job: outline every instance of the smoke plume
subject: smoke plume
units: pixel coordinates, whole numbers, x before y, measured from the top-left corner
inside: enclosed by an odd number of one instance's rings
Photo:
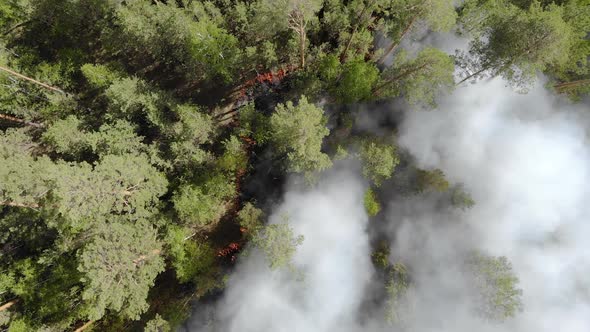
[[[590,271],[590,250],[584,241],[590,233],[587,183],[590,173],[590,158],[587,135],[589,120],[585,105],[575,106],[550,94],[539,85],[526,95],[515,94],[499,79],[487,83],[461,88],[452,96],[443,101],[438,111],[408,113],[398,142],[409,150],[422,168],[441,168],[452,182],[464,183],[476,201],[474,208],[458,217],[469,231],[449,236],[445,233],[435,234],[428,239],[433,243],[472,242],[480,249],[495,255],[503,255],[509,258],[521,280],[520,285],[524,292],[524,312],[504,326],[495,326],[500,331],[589,331],[590,325],[590,286],[587,276]],[[413,225],[405,232],[409,236],[420,231]],[[407,244],[397,243],[399,250],[407,249]],[[415,257],[411,262],[420,266],[419,257]],[[395,216],[396,211],[390,210],[390,215]]]
[[[367,220],[362,203],[363,185],[358,176],[349,171],[339,170],[327,175],[314,190],[291,190],[285,194],[284,201],[271,217],[270,223],[281,223],[285,214],[295,234],[301,234],[305,238],[303,244],[299,246],[293,261],[296,271],[282,270],[270,271],[260,252],[253,252],[241,262],[230,280],[223,299],[217,304],[215,321],[217,330],[230,332],[297,331],[357,331],[353,328],[363,295],[372,273],[368,236],[365,230]],[[199,326],[202,322],[193,320],[192,325]]]
[[[473,208],[464,211],[441,206],[439,194],[404,197],[394,195],[383,204],[385,208],[379,225],[369,225],[362,204],[362,196],[367,184],[362,181],[356,169],[330,171],[315,189],[287,191],[283,202],[272,215],[271,222],[280,222],[280,216],[287,213],[295,233],[305,235],[305,241],[298,249],[294,263],[305,279],[300,280],[290,271],[270,271],[261,255],[256,252],[243,258],[230,280],[222,299],[215,304],[214,313],[217,331],[271,332],[290,331],[317,332],[340,331],[396,331],[402,328],[388,326],[383,319],[383,310],[371,303],[377,279],[370,260],[371,252],[368,228],[386,235],[391,242],[390,262],[403,262],[411,273],[412,285],[404,302],[402,327],[407,331],[450,331],[585,332],[590,331],[590,247],[585,243],[590,235],[590,206],[587,202],[590,161],[587,130],[590,124],[586,105],[573,105],[551,94],[539,85],[526,95],[515,94],[501,79],[462,87],[440,102],[438,109],[433,111],[407,111],[400,126],[398,144],[411,154],[421,169],[442,169],[451,183],[461,183],[477,202]],[[523,290],[524,311],[501,325],[484,321],[473,312],[473,290],[467,281],[461,259],[464,253],[474,249],[498,256],[506,256],[512,263]],[[189,324],[191,331],[208,331],[196,314]]]

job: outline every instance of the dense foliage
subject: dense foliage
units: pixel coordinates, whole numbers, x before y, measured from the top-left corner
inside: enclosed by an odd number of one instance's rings
[[[61,331],[95,326],[100,331],[135,329],[166,332],[184,320],[189,301],[224,288],[224,277],[241,247],[249,243],[267,255],[269,268],[291,267],[291,259],[302,239],[287,223],[268,224],[259,185],[280,189],[286,175],[304,176],[306,185],[313,185],[318,174],[346,155],[345,146],[358,159],[369,186],[363,201],[370,217],[379,214],[382,184],[396,180],[395,172],[402,165],[410,180],[407,195],[434,193],[447,196],[451,206],[467,209],[476,203],[461,186],[448,183],[441,170],[420,170],[407,166],[413,161],[402,155],[392,136],[356,132],[345,104],[399,99],[410,105],[434,108],[438,96],[454,89],[456,64],[463,82],[501,75],[518,88],[526,88],[539,71],[546,73],[555,89],[576,98],[590,91],[589,41],[590,7],[587,0],[544,1],[494,0],[467,0],[457,9],[451,0],[152,0],[3,0],[0,5],[0,326],[11,331]],[[479,312],[494,320],[503,320],[520,310],[518,282],[507,259],[478,255],[467,260],[481,293]],[[400,322],[397,306],[411,280],[402,263],[391,265],[383,253],[374,256],[385,273],[388,320]],[[457,31],[472,39],[468,49],[453,56],[433,47],[407,48],[411,37],[425,31]]]

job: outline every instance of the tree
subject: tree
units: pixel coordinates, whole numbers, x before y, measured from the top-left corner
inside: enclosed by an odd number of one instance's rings
[[[303,95],[296,106],[290,101],[285,104],[280,104],[276,106],[275,113],[270,117],[271,139],[277,153],[286,155],[287,171],[294,172],[302,172],[310,176],[313,172],[325,170],[331,166],[331,162],[328,156],[321,152],[323,138],[329,134],[329,130],[325,126],[326,121],[323,115],[323,110],[312,104],[308,103],[307,98]]]
[[[96,320],[104,316],[106,310],[113,310],[131,319],[138,319],[141,314],[147,310],[148,306],[146,301],[149,289],[153,286],[155,277],[164,270],[164,262],[160,255],[161,251],[161,244],[156,238],[156,231],[147,222],[140,220],[133,224],[121,223],[102,224],[93,240],[85,246],[81,253],[79,271],[84,274],[82,281],[85,285],[82,298],[92,304],[88,313],[88,318]]]
[[[338,101],[346,104],[370,99],[372,95],[372,90],[379,77],[379,71],[373,63],[368,63],[361,59],[355,59],[345,63],[342,67],[342,73],[340,74],[334,89]]]
[[[567,24],[571,26],[574,34],[574,40],[569,51],[569,61],[559,65],[550,65],[546,71],[550,76],[554,77],[557,82],[554,87],[557,92],[564,93],[576,99],[590,92],[590,62],[587,60],[590,55],[590,42],[587,38],[587,31],[590,31],[590,7],[587,0],[571,0],[559,2],[564,11],[563,17]],[[546,6],[550,3],[543,2],[542,5]]]
[[[106,220],[113,214],[126,216],[131,219],[148,217],[154,213],[160,196],[166,192],[168,183],[165,177],[151,165],[146,157],[142,155],[106,155],[93,167],[86,163],[75,164],[71,163],[60,163],[52,175],[57,187],[52,191],[53,195],[58,202],[58,210],[69,222],[61,227],[68,227],[74,232],[87,229],[91,225],[101,220]]]
[[[178,281],[182,283],[192,283],[196,285],[196,294],[201,296],[213,290],[224,286],[224,280],[221,275],[221,270],[216,264],[216,253],[209,241],[200,237],[188,228],[170,225],[167,231],[166,241],[172,266],[176,274]]]
[[[386,319],[389,324],[394,325],[399,325],[403,323],[405,318],[403,314],[403,302],[409,287],[409,278],[406,267],[401,262],[388,266],[388,278],[386,282],[386,290],[388,297],[386,303]]]
[[[301,235],[296,236],[288,223],[284,223],[280,224],[270,224],[257,231],[252,238],[252,244],[264,253],[269,266],[273,270],[287,267],[292,270],[293,270],[292,260],[298,246],[303,243],[304,237]]]
[[[431,171],[423,170],[417,170],[417,177],[418,191],[423,192],[428,190],[432,190],[438,192],[446,192],[449,188],[449,183],[446,179],[443,171],[439,169],[435,169]]]
[[[344,63],[349,55],[351,47],[356,39],[366,39],[367,31],[368,26],[373,22],[375,16],[375,12],[381,11],[386,4],[386,1],[378,0],[358,0],[356,1],[351,1],[346,8],[338,7],[334,4],[332,4],[332,10],[326,12],[337,14],[332,17],[328,16],[328,23],[330,18],[335,22],[334,18],[338,18],[341,25],[338,30],[344,30],[341,28],[345,27],[351,31],[342,35],[341,45],[343,45],[340,55],[340,61]],[[343,12],[341,15],[335,13],[338,9]],[[362,42],[359,44],[367,44]]]
[[[571,26],[564,19],[564,9],[556,5],[551,5],[543,9],[538,2],[534,2],[527,11],[521,10],[513,5],[498,6],[481,20],[481,24],[475,26],[475,39],[471,42],[468,54],[457,54],[458,65],[465,71],[464,77],[459,83],[484,77],[491,77],[502,76],[514,86],[525,90],[534,78],[537,71],[542,71],[551,66],[562,66],[569,61],[571,47],[575,36]]]
[[[390,264],[389,260],[390,252],[390,247],[387,241],[381,241],[378,245],[374,250],[371,255],[371,259],[375,267],[380,271],[386,271]]]
[[[180,8],[174,3],[153,5],[149,2],[134,0],[116,9],[117,28],[108,34],[107,45],[114,54],[125,57],[130,65],[144,74],[152,76],[157,75],[164,82],[182,77],[188,88],[192,83],[201,83],[205,81],[217,86],[221,83],[231,82],[234,78],[240,51],[237,47],[238,40],[217,24],[218,22],[204,11],[193,11],[195,7]],[[206,88],[199,84],[196,89]]]
[[[31,2],[24,0],[9,0],[0,4],[0,31],[5,35],[9,34],[13,32],[17,29],[23,26],[26,22],[26,18],[28,13],[30,16],[31,6]]]
[[[374,87],[373,93],[376,97],[393,96],[402,95],[411,105],[420,104],[425,104],[430,106],[434,106],[436,97],[443,92],[450,92],[454,86],[454,65],[451,57],[439,50],[434,48],[426,48],[419,52],[416,58],[412,59],[407,59],[405,52],[397,56],[392,66],[384,71],[382,75],[381,82]]]
[[[292,30],[298,39],[299,51],[299,67],[304,68],[306,64],[305,57],[306,59],[307,37],[308,25],[315,19],[315,15],[320,9],[323,2],[319,0],[259,0],[254,3],[255,20],[253,28],[257,28],[276,33],[288,29]]]
[[[240,225],[247,233],[250,237],[254,235],[257,231],[263,227],[262,219],[264,215],[263,211],[259,209],[253,204],[251,202],[247,202],[238,213],[237,217]]]
[[[144,329],[144,332],[170,332],[171,330],[169,323],[165,320],[158,314],[156,314],[154,318],[147,322]]]
[[[81,130],[79,129],[82,125],[81,121],[76,116],[72,115],[64,119],[56,121],[43,133],[43,141],[51,146],[58,153],[67,154],[72,156],[76,156],[82,153],[84,150],[89,148],[88,141]]]
[[[182,185],[174,195],[172,199],[175,209],[183,223],[190,225],[198,229],[205,230],[215,226],[223,214],[227,211],[229,204],[229,200],[233,198],[235,194],[235,187],[232,182],[222,175],[217,175],[205,180],[201,185],[188,184]]]
[[[455,10],[453,1],[447,0],[398,0],[392,2],[391,7],[387,8],[388,10],[382,29],[391,40],[378,62],[383,63],[388,56],[394,52],[401,42],[404,37],[408,35],[419,23],[424,22],[430,30],[437,31],[449,31],[455,24],[457,15]]]
[[[225,150],[222,156],[218,159],[218,164],[220,168],[230,172],[235,172],[241,170],[245,170],[248,164],[248,155],[244,145],[237,137],[232,135],[231,137],[223,141],[222,143],[224,146]]]
[[[463,186],[459,185],[452,190],[451,203],[454,207],[459,208],[465,210],[469,209],[475,205],[475,202],[469,193],[464,190]]]
[[[505,256],[494,257],[475,252],[467,260],[467,266],[472,275],[474,285],[478,293],[476,299],[476,311],[485,318],[494,321],[503,321],[514,316],[522,310],[522,290],[518,288],[519,279],[512,270],[512,265]]]
[[[383,181],[390,178],[395,168],[399,162],[399,158],[396,151],[396,147],[390,144],[382,143],[372,139],[369,139],[362,142],[361,145],[359,155],[363,165],[362,172],[365,178],[371,181],[377,187],[381,185]]]
[[[364,205],[366,213],[371,217],[376,216],[379,212],[381,210],[381,206],[378,200],[377,199],[375,192],[370,188],[365,192],[364,199]]]
[[[176,165],[192,166],[197,165],[211,158],[210,154],[203,149],[201,145],[210,142],[214,131],[213,122],[211,116],[202,113],[198,108],[191,105],[184,104],[176,107],[176,113],[179,120],[170,126],[170,135],[173,141],[170,145],[170,149],[174,156]]]
[[[46,157],[36,157],[32,154],[38,146],[26,133],[26,131],[21,129],[10,129],[5,132],[0,134],[0,205],[7,206],[30,208],[38,208],[41,202],[47,195],[54,185],[54,181],[49,175],[54,164]]]

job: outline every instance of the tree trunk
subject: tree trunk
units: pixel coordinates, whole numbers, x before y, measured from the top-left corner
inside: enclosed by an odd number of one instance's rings
[[[14,71],[8,68],[1,66],[0,65],[0,70],[8,73],[12,75],[28,81],[32,82],[45,88],[54,91],[64,94],[66,93],[62,90],[44,83],[38,81],[32,78],[25,76]]]
[[[582,79],[584,80],[579,80],[561,83],[554,85],[554,87],[557,91],[562,92],[566,90],[576,88],[583,85],[590,84],[590,79]]]
[[[410,22],[402,32],[397,42],[392,42],[380,59],[376,62],[381,65],[389,55],[397,48],[401,41],[409,31],[410,31],[418,16],[419,15],[415,15],[411,20]]]
[[[495,77],[504,70],[508,68],[515,63],[516,59],[517,59],[531,53],[534,49],[539,47],[545,39],[549,37],[549,33],[546,33],[536,41],[529,47],[518,54],[514,56],[512,56],[510,60],[505,64],[501,66],[499,70],[496,71],[496,74],[489,78],[491,79]],[[459,85],[471,78],[487,70],[494,68],[494,64],[489,64],[482,66],[482,68],[476,72],[467,76],[455,85]]]
[[[92,325],[95,321],[96,320],[91,320],[87,322],[83,325],[75,330],[74,332],[81,332],[83,331]]]
[[[361,23],[361,20],[365,13],[368,8],[368,7],[372,6],[372,3],[367,3],[359,14],[357,18],[357,22],[354,27],[347,41],[345,48],[342,53],[341,52],[340,59],[341,63],[343,63],[346,59],[346,54],[348,51],[350,47],[355,34],[356,34]]]
[[[5,36],[6,36],[15,30],[23,26],[32,22],[34,20],[29,20],[22,22],[10,28],[2,34]]]
[[[6,120],[23,124],[25,125],[34,127],[39,128],[43,127],[44,125],[40,123],[30,122],[19,118],[4,114],[0,114],[0,119]]]
[[[302,18],[299,35],[300,33],[300,66],[303,70],[305,67],[305,47],[306,39],[305,26],[303,22],[303,18]]]
[[[382,89],[386,86],[408,75],[418,71],[424,68],[429,64],[426,63],[412,69],[407,70],[404,72],[387,80],[378,86],[374,88],[372,92],[373,96],[378,96],[381,89]]]
[[[8,309],[14,305],[18,302],[18,299],[14,299],[0,306],[0,312],[4,311]]]
[[[489,69],[487,67],[483,67],[483,68],[479,70],[474,73],[469,75],[457,83],[455,84],[458,85],[459,85],[473,77]]]
[[[136,266],[147,259],[148,259],[155,255],[159,255],[161,251],[162,250],[157,249],[153,249],[150,254],[146,255],[141,255],[135,259],[133,260],[133,264]]]
[[[28,204],[22,203],[8,202],[4,201],[6,202],[0,202],[0,206],[1,206],[20,207],[36,209],[40,207],[39,205],[35,203]]]

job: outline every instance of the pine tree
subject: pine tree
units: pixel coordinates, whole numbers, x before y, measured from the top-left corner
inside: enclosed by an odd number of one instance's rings
[[[286,155],[286,171],[304,173],[309,176],[314,172],[324,170],[331,166],[331,162],[328,156],[321,151],[322,143],[323,138],[329,134],[329,130],[325,126],[325,121],[322,109],[308,102],[306,97],[302,95],[296,107],[291,101],[284,104],[279,104],[276,108],[275,112],[271,117],[270,121],[272,141],[276,151],[279,155]]]
[[[88,313],[88,318],[96,320],[104,316],[107,310],[112,310],[132,319],[138,319],[141,314],[147,310],[148,305],[146,301],[149,289],[153,286],[155,277],[164,270],[164,262],[160,255],[162,247],[160,242],[156,238],[156,232],[145,220],[140,220],[132,224],[117,222],[99,225],[98,233],[84,248],[81,253],[79,271],[85,275],[81,280],[84,284],[83,299],[91,304]]]

